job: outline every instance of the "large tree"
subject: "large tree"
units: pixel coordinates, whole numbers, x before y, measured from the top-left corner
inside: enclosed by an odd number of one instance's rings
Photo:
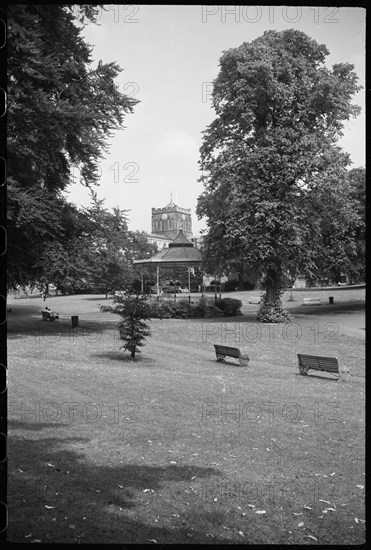
[[[114,81],[121,69],[116,63],[92,65],[91,48],[81,37],[81,25],[77,24],[70,5],[12,5],[8,7],[8,180],[9,285],[27,283],[37,261],[36,245],[42,242],[46,244],[57,241],[61,229],[55,221],[54,212],[61,198],[61,193],[72,182],[71,169],[76,166],[80,171],[82,183],[89,186],[97,181],[97,167],[102,154],[107,150],[108,140],[114,130],[122,126],[125,114],[131,112],[138,101],[121,93]],[[81,6],[81,19],[94,21],[97,11],[94,6]]]
[[[359,89],[352,65],[346,63],[334,65],[331,70],[324,65],[328,50],[303,33],[295,30],[287,30],[282,32],[268,31],[260,38],[225,52],[220,61],[220,71],[213,85],[213,104],[217,116],[204,133],[200,164],[203,170],[204,193],[199,197],[197,214],[207,218],[209,230],[208,240],[212,253],[229,261],[237,255],[249,265],[262,273],[266,288],[265,303],[279,308],[287,274],[294,274],[303,269],[318,270],[315,251],[326,247],[317,207],[326,186],[326,207],[322,209],[322,216],[338,216],[332,197],[336,196],[346,177],[349,158],[337,145],[344,121],[358,114],[359,108],[351,103],[352,97]],[[352,254],[340,237],[337,241],[338,252]],[[353,211],[347,217],[343,208],[343,223],[353,223]]]
[[[83,210],[92,225],[90,236],[90,243],[85,252],[86,263],[88,267],[88,276],[94,289],[105,293],[107,298],[109,292],[130,288],[133,279],[132,258],[132,240],[128,228],[126,211],[116,207],[110,212],[103,205],[106,199],[98,199],[97,194],[92,191],[92,206]]]

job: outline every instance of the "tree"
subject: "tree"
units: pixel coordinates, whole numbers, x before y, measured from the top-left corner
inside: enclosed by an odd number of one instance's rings
[[[321,235],[321,223],[314,208],[327,181],[332,183],[325,188],[328,194],[335,197],[346,176],[349,157],[337,145],[344,121],[358,114],[359,108],[351,104],[352,97],[360,88],[352,64],[335,64],[331,70],[325,67],[325,59],[329,52],[324,45],[320,45],[303,33],[295,30],[266,31],[262,37],[225,52],[220,61],[220,71],[213,88],[213,104],[218,117],[205,129],[200,161],[203,171],[204,192],[199,198],[197,209],[199,217],[206,216],[209,228],[208,242],[213,244],[212,252],[229,263],[235,255],[262,274],[265,287],[264,305],[273,310],[275,319],[283,320],[285,315],[281,308],[281,297],[288,275],[303,269],[318,271],[315,250],[327,245]],[[321,213],[328,218],[338,215],[330,198]],[[339,253],[347,255],[347,245],[334,235]],[[353,223],[351,211],[348,222]]]
[[[106,150],[112,131],[122,126],[126,114],[131,113],[137,101],[121,93],[114,81],[121,69],[116,63],[98,63],[97,67],[92,68],[91,47],[81,38],[81,29],[76,24],[72,11],[72,5],[9,5],[8,10],[8,180],[8,233],[10,245],[8,250],[9,268],[9,284],[13,286],[28,282],[28,277],[38,259],[35,244],[49,245],[59,238],[60,228],[54,220],[54,206],[61,198],[60,193],[72,183],[71,170],[76,166],[80,171],[82,184],[92,186],[98,179],[97,165],[102,155]],[[97,11],[96,6],[81,6],[80,20],[94,21]]]
[[[104,199],[98,199],[96,193],[92,191],[92,206],[83,210],[91,224],[90,245],[87,249],[85,255],[87,265],[89,265],[88,276],[94,288],[105,293],[107,298],[109,292],[130,288],[133,279],[132,258],[132,242],[128,231],[126,211],[117,207],[113,208],[112,213],[103,207]]]
[[[131,241],[132,256],[132,260],[147,259],[153,256],[158,252],[158,248],[156,244],[150,243],[146,234],[144,231],[135,231],[133,232],[129,232]]]
[[[112,306],[100,306],[101,311],[108,312],[121,316],[122,320],[117,324],[120,332],[120,337],[125,343],[121,348],[130,352],[132,360],[135,360],[135,355],[139,347],[142,347],[144,341],[151,333],[150,326],[144,321],[150,319],[149,306],[145,296],[135,295],[130,295],[126,296],[116,296]]]
[[[347,180],[350,197],[350,202],[353,203],[357,218],[357,223],[355,224],[353,237],[354,239],[356,251],[356,257],[347,270],[351,278],[357,281],[365,281],[366,232],[366,172],[364,167],[358,167],[348,171],[347,176]]]

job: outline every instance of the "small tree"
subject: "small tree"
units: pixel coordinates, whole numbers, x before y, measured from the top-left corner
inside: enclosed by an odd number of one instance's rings
[[[127,296],[116,296],[112,306],[99,306],[102,312],[109,312],[119,315],[122,319],[118,324],[120,335],[120,339],[125,342],[121,348],[130,352],[132,360],[135,360],[135,354],[138,348],[144,345],[143,342],[151,333],[149,325],[144,321],[150,318],[149,306],[146,297],[141,295],[129,295]]]

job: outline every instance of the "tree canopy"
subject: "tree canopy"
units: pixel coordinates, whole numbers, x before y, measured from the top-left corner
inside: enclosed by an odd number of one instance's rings
[[[70,5],[9,5],[8,10],[8,227],[9,244],[8,253],[9,286],[27,283],[37,263],[38,245],[55,243],[64,231],[58,211],[65,206],[60,193],[72,183],[71,168],[79,168],[83,185],[92,186],[98,179],[97,167],[102,154],[106,151],[112,131],[122,126],[126,114],[131,113],[137,101],[120,92],[114,80],[122,69],[115,63],[98,63],[96,67],[92,66],[92,49],[83,39]],[[97,8],[93,6],[81,6],[79,19],[94,21]]]
[[[346,208],[348,188],[346,184],[349,157],[337,144],[345,121],[359,113],[359,108],[351,103],[353,95],[360,89],[352,65],[346,63],[327,68],[325,62],[328,50],[300,31],[287,30],[280,32],[268,31],[255,40],[224,52],[220,60],[220,71],[213,85],[213,104],[217,116],[204,132],[200,163],[202,167],[204,190],[198,201],[197,214],[207,218],[208,228],[206,258],[213,265],[218,257],[225,267],[241,261],[262,272],[267,290],[265,300],[270,303],[278,303],[287,273],[296,274],[302,270],[315,274],[320,272],[326,256],[336,243],[334,256],[354,257],[350,227],[357,223],[354,210]],[[334,225],[328,224],[328,234],[332,234],[332,241],[326,242],[322,223],[331,219]]]

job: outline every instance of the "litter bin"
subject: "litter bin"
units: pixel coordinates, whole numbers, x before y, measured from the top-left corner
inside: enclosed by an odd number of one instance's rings
[[[329,298],[329,304],[333,304],[334,303],[334,299],[331,295]]]
[[[72,328],[74,328],[78,326],[78,318],[79,320],[78,316],[71,316],[72,326]]]

